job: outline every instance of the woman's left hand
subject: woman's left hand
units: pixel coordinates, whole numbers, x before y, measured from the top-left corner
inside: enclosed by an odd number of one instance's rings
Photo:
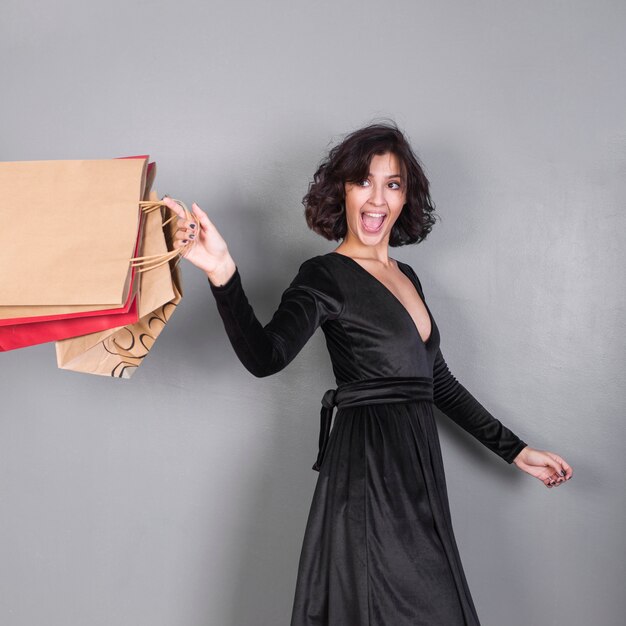
[[[549,488],[559,485],[572,478],[573,473],[571,466],[566,463],[564,459],[555,453],[536,449],[526,446],[519,453],[512,462],[519,468],[540,480]]]

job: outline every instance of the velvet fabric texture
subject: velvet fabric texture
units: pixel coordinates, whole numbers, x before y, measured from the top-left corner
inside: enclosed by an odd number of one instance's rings
[[[209,284],[230,341],[241,363],[256,377],[268,376],[287,367],[320,325],[324,333],[338,389],[352,402],[339,403],[332,427],[320,435],[319,473],[311,503],[300,556],[290,626],[479,626],[479,619],[467,583],[453,531],[442,456],[433,405],[509,464],[527,444],[487,411],[452,375],[441,351],[439,330],[424,297],[421,283],[410,265],[398,261],[399,268],[409,277],[430,313],[432,331],[424,342],[409,312],[388,288],[353,259],[335,251],[303,261],[268,324],[262,326],[246,296],[238,267],[228,282],[220,286]],[[324,409],[332,410],[334,390],[328,390]],[[406,384],[420,391],[407,399]],[[359,394],[359,385],[369,389]]]

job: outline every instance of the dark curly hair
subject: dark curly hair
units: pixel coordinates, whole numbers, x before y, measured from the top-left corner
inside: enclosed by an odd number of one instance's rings
[[[392,152],[399,159],[407,185],[406,203],[391,230],[389,245],[394,247],[421,242],[429,234],[438,216],[434,212],[435,206],[429,195],[429,183],[416,156],[406,138],[393,121],[372,124],[352,132],[333,148],[319,166],[302,201],[307,224],[313,231],[330,240],[337,240],[345,237],[347,230],[345,211],[345,191],[344,184],[360,182],[368,177],[370,162],[373,156]]]

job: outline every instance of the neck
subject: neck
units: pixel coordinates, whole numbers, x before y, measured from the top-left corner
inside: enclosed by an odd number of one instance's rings
[[[334,251],[351,256],[349,257],[358,258],[365,260],[374,260],[379,262],[384,265],[390,264],[389,257],[388,242],[385,240],[373,245],[364,244],[360,241],[356,241],[346,238]]]

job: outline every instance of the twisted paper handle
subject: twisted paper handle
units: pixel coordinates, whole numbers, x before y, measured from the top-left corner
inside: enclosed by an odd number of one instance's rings
[[[187,244],[166,253],[130,258],[131,266],[137,268],[138,272],[148,271],[168,262],[172,259],[178,256],[176,264],[180,261],[181,256],[187,249],[193,245],[194,240],[190,239]],[[169,208],[163,201],[140,201],[139,205],[142,211],[147,214],[155,210],[160,210],[161,206]],[[176,202],[182,207],[188,220],[193,220],[193,215],[182,201],[173,199]],[[162,223],[162,228],[170,222],[178,216],[175,212],[171,217]]]

